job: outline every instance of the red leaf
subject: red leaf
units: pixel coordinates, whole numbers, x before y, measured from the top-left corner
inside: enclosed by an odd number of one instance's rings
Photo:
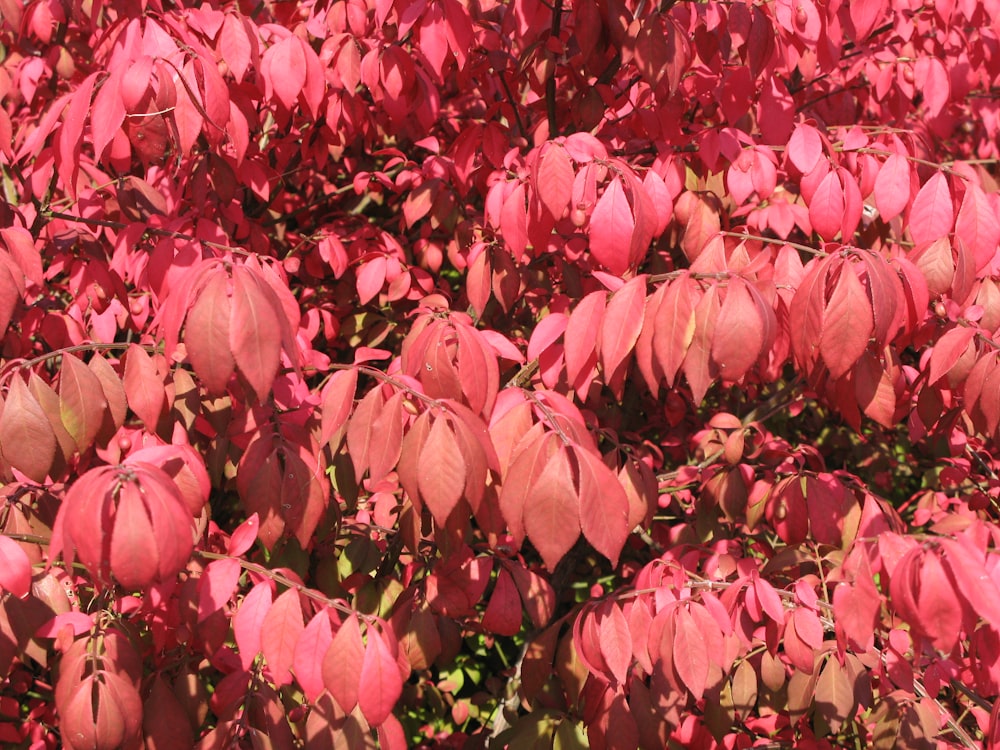
[[[368,450],[368,466],[370,481],[377,482],[384,478],[396,465],[399,460],[401,452],[403,414],[403,395],[401,391],[392,395],[370,425],[371,432]]]
[[[324,685],[345,713],[350,713],[358,703],[359,684],[365,653],[365,647],[363,642],[357,615],[352,613],[345,620],[337,630],[324,656],[322,666],[322,677]]]
[[[996,628],[1000,623],[1000,588],[987,570],[987,563],[981,551],[965,540],[942,538],[940,542],[944,554],[940,559],[946,570],[956,582],[956,590],[968,603],[975,612]]]
[[[810,609],[801,607],[792,612],[791,618],[796,632],[801,640],[813,649],[819,649],[823,643],[824,637],[824,632],[823,627],[816,613]]]
[[[265,72],[265,83],[271,95],[272,91],[287,110],[293,110],[299,95],[305,85],[307,76],[307,68],[305,54],[297,37],[291,34],[265,51],[262,66]]]
[[[154,538],[154,527],[140,495],[133,484],[129,483],[122,487],[119,496],[111,542],[111,566],[116,578],[125,588],[132,589],[142,588],[156,579],[159,565],[159,555],[156,546],[149,544],[149,540]]]
[[[238,610],[232,619],[232,624],[234,636],[239,653],[241,665],[244,670],[249,669],[257,655],[261,652],[262,632],[262,625],[272,605],[272,591],[270,583],[266,581],[257,584],[243,599]]]
[[[187,353],[195,372],[211,396],[224,394],[229,380],[235,369],[236,364],[230,345],[231,306],[229,295],[229,280],[224,273],[218,271],[209,274],[209,279],[201,291],[186,318],[185,331],[185,342]]]
[[[217,41],[217,49],[220,59],[224,60],[237,83],[241,83],[251,63],[251,55],[255,52],[254,45],[254,40],[247,32],[242,16],[238,14],[226,14]]]
[[[874,322],[872,307],[865,290],[850,263],[841,265],[841,271],[824,313],[822,333],[820,340],[820,352],[832,376],[838,378],[847,372],[858,360],[867,348],[873,332]]]
[[[695,310],[697,299],[692,291],[692,282],[689,277],[683,276],[669,283],[662,303],[656,312],[655,322],[651,321],[655,327],[653,342],[653,350],[669,386],[673,385],[675,377],[683,362],[695,332]]]
[[[598,628],[599,640],[597,645],[608,669],[620,686],[625,686],[633,656],[632,637],[628,621],[620,607],[616,605],[611,605],[602,611],[603,617],[599,616]]]
[[[108,405],[104,398],[100,380],[82,361],[67,353],[62,359],[59,387],[60,409],[63,425],[76,443],[78,450],[82,453],[92,444],[101,428]]]
[[[369,628],[367,645],[365,649],[361,671],[358,698],[358,704],[365,717],[371,725],[378,725],[385,721],[392,711],[402,692],[403,682],[397,662],[390,652],[380,634]]]
[[[296,680],[310,702],[315,702],[325,688],[323,677],[324,657],[328,651],[333,638],[329,614],[324,610],[317,613],[304,628],[295,647],[293,666]]]
[[[790,138],[786,151],[789,159],[802,174],[806,174],[812,171],[823,154],[823,142],[818,130],[812,125],[805,123],[799,123],[795,128]]]
[[[387,265],[387,258],[383,255],[375,255],[360,265],[356,275],[356,285],[360,304],[366,304],[376,297],[382,289],[386,279]]]
[[[105,149],[115,136],[125,119],[126,111],[121,98],[120,89],[122,77],[126,69],[126,66],[115,66],[101,84],[93,100],[93,104],[90,111],[90,119],[95,157],[100,160]]]
[[[275,599],[261,626],[261,642],[262,650],[269,672],[276,685],[281,686],[291,683],[291,668],[294,661],[296,645],[304,629],[302,609],[298,590],[290,588]]]
[[[737,278],[731,278],[716,323],[711,355],[718,368],[720,377],[725,381],[732,382],[738,381],[760,357],[764,341],[764,324],[755,301],[747,289],[746,282]]]
[[[439,525],[444,527],[450,514],[462,496],[466,481],[467,468],[456,437],[445,417],[439,416],[434,422],[420,451],[420,470],[418,478],[418,485],[421,498]]]
[[[284,312],[275,308],[261,290],[259,283],[245,267],[235,266],[233,273],[234,284],[229,335],[229,343],[236,365],[247,380],[260,402],[264,402],[271,390],[279,368],[282,334],[278,319]]]
[[[690,386],[695,403],[701,403],[713,379],[713,368],[710,359],[710,351],[715,335],[718,314],[720,307],[717,285],[713,285],[707,289],[695,308],[694,333],[684,359],[683,370]]]
[[[554,219],[560,219],[568,206],[570,201],[575,174],[570,160],[564,148],[556,144],[549,144],[539,159],[535,183],[540,199]]]
[[[549,458],[537,480],[530,489],[530,499],[523,508],[524,527],[528,537],[538,551],[549,570],[553,570],[558,562],[573,546],[580,534],[580,513],[579,500],[573,481],[566,449],[562,446]]]
[[[259,528],[258,513],[254,513],[236,528],[231,536],[228,547],[228,554],[234,557],[242,556],[254,543],[257,539]]]
[[[881,218],[884,222],[888,222],[902,212],[910,203],[911,168],[908,159],[901,154],[892,154],[886,160],[879,170],[874,186],[874,193],[875,203]]]
[[[154,679],[148,696],[143,704],[142,710],[143,732],[147,750],[168,750],[172,748],[188,748],[194,746],[195,740],[190,718],[183,705],[169,685],[161,676],[157,675]]]
[[[548,581],[545,577],[524,567],[519,563],[510,562],[508,566],[525,608],[535,628],[540,629],[548,624],[555,612],[556,600],[555,593]]]
[[[977,329],[971,326],[956,326],[943,334],[936,342],[931,352],[928,381],[928,385],[933,385],[950,370],[965,352],[977,333]]]
[[[625,194],[620,178],[616,176],[611,181],[594,207],[590,220],[590,249],[594,258],[611,272],[620,276],[629,268],[629,249],[635,225],[632,209]]]
[[[5,461],[37,483],[44,482],[55,458],[57,443],[54,431],[39,403],[31,394],[22,377],[13,377],[0,416],[0,450]]]
[[[568,382],[580,393],[585,393],[584,383],[589,384],[590,380],[589,376],[597,362],[597,338],[593,333],[600,330],[606,307],[607,294],[603,291],[596,291],[585,296],[578,304],[569,317],[564,336],[564,356]]]
[[[582,448],[572,447],[573,454],[577,461],[579,476],[579,510],[581,529],[586,538],[596,550],[609,559],[613,566],[617,566],[619,556],[631,530],[628,525],[629,513],[629,501],[624,489],[614,472],[596,455]]]
[[[24,549],[16,542],[5,535],[0,534],[0,588],[19,598],[26,596],[30,591],[32,574],[31,563]]]
[[[855,395],[865,415],[889,429],[895,424],[896,394],[891,377],[879,360],[872,352],[866,351],[855,366]]]
[[[483,616],[482,625],[487,632],[505,636],[515,636],[520,630],[522,625],[523,613],[521,602],[517,587],[510,573],[503,566],[497,574],[495,585],[485,612]]]
[[[551,433],[543,434],[541,424],[523,436],[512,451],[507,470],[504,474],[499,499],[501,512],[510,532],[518,544],[522,543],[525,537],[524,511],[531,504],[537,482],[548,462],[549,457],[554,451],[558,437]]]
[[[823,239],[830,241],[840,232],[845,214],[845,197],[844,188],[836,171],[830,171],[818,185],[809,203],[809,220],[812,227]]]
[[[555,344],[559,337],[563,335],[567,326],[567,316],[562,313],[551,313],[543,318],[535,325],[527,346],[527,359],[536,359]]]
[[[908,216],[910,233],[915,246],[920,247],[948,235],[953,230],[954,212],[950,187],[947,177],[943,172],[937,171],[923,186],[914,199]]]
[[[678,675],[683,683],[698,701],[704,694],[709,671],[709,662],[705,637],[694,618],[684,606],[677,608],[674,620],[673,663]]]
[[[124,387],[130,408],[143,422],[149,432],[154,433],[165,403],[165,397],[163,379],[154,361],[140,345],[130,344],[125,358]]]
[[[982,189],[977,185],[968,183],[955,225],[956,240],[964,243],[975,259],[977,273],[982,272],[991,262],[1000,239],[1000,217]]]
[[[614,293],[601,320],[600,347],[601,361],[606,382],[611,380],[615,373],[631,353],[639,336],[643,323],[645,300],[646,275],[640,275],[631,280]]]
[[[914,65],[914,84],[923,95],[923,105],[929,119],[937,117],[945,107],[951,95],[950,77],[942,61],[930,55],[920,55]]]
[[[102,439],[117,431],[124,422],[127,415],[127,399],[123,384],[117,374],[104,357],[96,353],[90,360],[88,367],[97,377],[107,407],[105,411],[99,435]]]
[[[838,628],[838,632],[842,630],[852,649],[856,649],[860,652],[865,652],[871,649],[874,644],[874,636],[881,607],[881,597],[873,582],[869,565],[865,561],[858,570],[852,584],[841,584],[834,590],[833,607],[834,618]]]
[[[211,561],[198,581],[198,621],[201,622],[224,607],[230,600],[237,587],[242,570],[239,560],[232,558],[224,558]]]

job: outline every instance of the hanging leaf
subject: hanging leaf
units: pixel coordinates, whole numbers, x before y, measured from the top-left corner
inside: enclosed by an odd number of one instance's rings
[[[607,557],[613,566],[617,566],[618,558],[631,530],[629,526],[629,502],[624,489],[613,471],[604,464],[597,455],[583,449],[571,448],[577,466],[579,478],[579,512],[582,531],[585,537],[598,552]]]
[[[100,380],[83,362],[71,355],[63,355],[59,385],[60,409],[63,425],[76,443],[78,450],[82,453],[93,443],[103,423],[108,405],[104,398]]]
[[[947,235],[952,231],[954,219],[954,210],[949,183],[946,175],[939,171],[933,174],[919,191],[914,199],[908,216],[909,220],[908,226],[914,245],[920,247]]]
[[[370,628],[363,658],[358,693],[358,704],[365,717],[371,725],[379,725],[388,718],[402,692],[403,682],[397,662],[388,649],[381,635]]]
[[[873,332],[874,320],[871,303],[865,290],[850,264],[844,264],[832,292],[823,317],[822,335],[820,339],[820,353],[832,377],[841,377],[855,364],[867,348]]]
[[[271,390],[279,368],[282,335],[278,319],[282,312],[274,307],[264,295],[250,271],[240,265],[233,270],[233,288],[229,339],[230,347],[237,367],[246,378],[260,402],[264,402]]]
[[[125,365],[123,382],[129,406],[132,410],[143,422],[149,432],[155,433],[165,402],[163,379],[153,359],[147,353],[144,348],[136,344],[130,344],[125,357]]]
[[[271,607],[273,594],[270,582],[262,581],[254,586],[244,598],[232,620],[233,632],[238,650],[241,665],[244,670],[249,669],[260,652],[262,644],[262,626]]]
[[[629,249],[635,225],[632,209],[625,194],[620,178],[616,176],[608,185],[594,207],[590,220],[590,249],[595,259],[611,272],[620,276],[629,268]]]
[[[421,498],[439,525],[444,527],[450,514],[462,497],[466,482],[467,467],[456,437],[445,416],[440,416],[433,422],[420,453],[420,469],[418,477],[418,485]]]
[[[39,403],[32,395],[22,378],[13,376],[0,416],[0,450],[5,461],[37,483],[43,483],[55,458],[57,443],[54,431]]]
[[[262,652],[270,674],[276,685],[280,686],[292,683],[290,670],[294,662],[297,643],[304,629],[304,624],[299,592],[293,588],[289,588],[275,599],[265,617],[261,626],[261,642]]]
[[[225,394],[227,385],[236,365],[230,345],[231,306],[229,295],[229,278],[220,271],[212,273],[186,318],[185,340],[188,356],[197,375],[210,395]]]
[[[579,498],[574,484],[566,449],[561,447],[547,461],[537,480],[530,487],[530,498],[523,507],[524,528],[528,537],[538,551],[549,570],[553,570],[566,553],[573,547],[580,534],[580,513]]]
[[[539,159],[535,181],[540,199],[554,219],[560,219],[569,205],[572,192],[572,187],[575,175],[571,162],[564,148],[555,144],[550,144]]]

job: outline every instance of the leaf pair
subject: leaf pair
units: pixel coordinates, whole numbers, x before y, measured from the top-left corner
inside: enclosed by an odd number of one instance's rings
[[[86,366],[79,358],[67,354],[61,358],[58,393],[32,371],[26,381],[18,375],[12,377],[6,398],[0,398],[0,457],[5,464],[16,469],[35,482],[42,483],[54,468],[57,473],[74,455],[83,453],[100,438],[109,439],[124,421],[126,414],[126,394],[121,381],[106,360],[95,355]]]
[[[191,511],[180,488],[167,472],[150,463],[138,461],[117,466],[106,466],[87,471],[70,486],[57,518],[50,549],[52,555],[61,554],[65,560],[79,559],[89,570],[95,581],[108,585],[112,578],[127,589],[142,589],[175,576],[188,562],[193,546],[194,523]]]
[[[531,541],[551,571],[576,542],[582,532],[595,549],[615,564],[629,534],[629,500],[616,474],[603,461],[599,454],[579,445],[567,443],[556,433],[532,429],[514,446],[500,493],[500,509],[514,538],[520,543],[526,538]]]
[[[170,356],[176,351],[183,327],[186,352],[198,378],[212,395],[224,394],[235,371],[242,375],[259,401],[265,401],[277,377],[283,350],[293,365],[298,362],[295,335],[299,319],[298,304],[273,269],[254,260],[241,264],[233,264],[228,272],[221,261],[211,260],[202,263],[185,275],[179,285],[169,291],[161,321],[166,341],[166,356]]]

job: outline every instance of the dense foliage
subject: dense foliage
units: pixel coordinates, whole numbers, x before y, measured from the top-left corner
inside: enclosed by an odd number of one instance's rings
[[[1000,742],[1000,315],[1000,26],[997,0],[707,0],[314,0],[308,1],[0,0],[0,743],[21,748],[477,748],[976,747]]]

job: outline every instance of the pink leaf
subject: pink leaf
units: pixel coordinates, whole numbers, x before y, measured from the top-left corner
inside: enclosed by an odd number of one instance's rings
[[[614,472],[603,463],[598,456],[582,448],[572,448],[573,454],[577,461],[579,473],[579,509],[581,529],[586,538],[596,550],[609,559],[613,566],[617,566],[619,556],[631,530],[628,525],[629,507],[628,497]]]
[[[259,519],[257,513],[254,513],[236,528],[230,539],[228,547],[228,554],[234,557],[242,556],[256,541],[259,530]]]
[[[396,659],[391,655],[381,635],[370,628],[362,665],[358,697],[358,704],[365,717],[371,725],[378,725],[385,721],[392,711],[402,692],[403,682]]]
[[[911,168],[907,158],[899,154],[893,154],[888,157],[881,167],[875,180],[874,189],[875,204],[883,221],[888,222],[901,213],[910,202]]]
[[[605,610],[605,616],[600,618],[598,626],[600,652],[608,668],[619,685],[625,685],[632,659],[632,637],[628,621],[620,607],[616,605],[612,605]]]
[[[844,263],[824,314],[820,350],[824,361],[833,377],[839,377],[846,373],[858,360],[867,348],[874,326],[874,318],[871,303],[865,290],[850,264]]]
[[[125,358],[124,385],[129,406],[140,418],[150,432],[155,432],[165,401],[163,380],[154,361],[143,348],[136,344],[130,344]]]
[[[625,194],[620,180],[616,175],[607,187],[595,206],[590,219],[590,250],[595,259],[611,272],[621,276],[629,267],[629,249],[635,225],[632,209]]]
[[[570,201],[575,174],[570,160],[564,148],[555,144],[550,144],[539,159],[535,183],[540,199],[554,219],[560,219],[568,206]]]
[[[226,605],[236,589],[242,570],[240,563],[236,558],[225,558],[211,561],[206,568],[198,582],[198,621],[201,622]]]
[[[324,610],[317,613],[304,628],[295,647],[293,666],[296,679],[310,702],[315,702],[325,688],[322,670],[324,659],[333,638],[329,614]]]
[[[610,380],[632,351],[639,336],[643,323],[645,301],[646,275],[640,275],[631,280],[614,293],[601,320],[600,347],[601,360],[605,380]]]
[[[420,453],[420,470],[418,478],[418,485],[421,498],[431,512],[438,524],[443,527],[452,511],[462,496],[466,480],[467,467],[455,435],[446,418],[439,416],[432,425]]]
[[[553,570],[556,565],[573,546],[580,534],[580,515],[579,500],[573,482],[566,450],[561,448],[547,460],[544,469],[531,487],[530,496],[523,509],[525,531],[549,569]]]
[[[732,278],[727,286],[726,297],[721,306],[715,329],[716,334],[712,344],[711,356],[718,368],[720,377],[725,381],[734,382],[740,380],[760,356],[764,341],[764,323],[755,301],[747,289],[746,282],[738,278]]]
[[[0,534],[0,588],[18,598],[26,596],[30,591],[32,574],[30,561],[24,549],[16,542],[5,535]]]
[[[806,174],[812,171],[823,154],[823,142],[818,130],[812,125],[805,123],[799,123],[795,128],[788,143],[786,152],[789,159],[802,174]]]
[[[283,313],[272,305],[249,270],[241,266],[235,266],[233,273],[234,284],[229,341],[236,364],[249,383],[259,401],[264,402],[271,390],[279,368],[282,335],[278,317]]]
[[[922,187],[914,199],[909,214],[909,228],[914,244],[919,247],[932,242],[949,234],[953,227],[954,211],[950,187],[946,175],[938,170]]]
[[[829,171],[817,187],[809,203],[809,220],[814,230],[825,240],[832,240],[841,229],[845,211],[845,199],[844,188],[836,171]]]
[[[304,628],[303,618],[299,592],[293,588],[289,588],[276,599],[264,619],[261,629],[261,642],[262,650],[269,672],[276,685],[288,685],[291,681],[290,670],[294,661],[296,646]]]
[[[244,670],[249,669],[257,655],[261,652],[262,626],[266,616],[272,605],[272,592],[270,582],[264,581],[259,583],[245,596],[232,620],[233,631],[240,658],[241,665]]]
[[[675,668],[680,679],[697,700],[701,700],[705,689],[709,671],[709,662],[705,637],[694,618],[685,607],[679,607],[676,611],[672,658]]]
[[[348,713],[353,711],[358,701],[359,681],[364,659],[365,651],[357,615],[352,613],[343,622],[334,636],[323,658],[322,671],[322,679],[325,686],[342,710]]]
[[[307,74],[306,58],[298,38],[292,34],[265,51],[266,84],[288,111],[294,109],[298,97],[306,82]]]

